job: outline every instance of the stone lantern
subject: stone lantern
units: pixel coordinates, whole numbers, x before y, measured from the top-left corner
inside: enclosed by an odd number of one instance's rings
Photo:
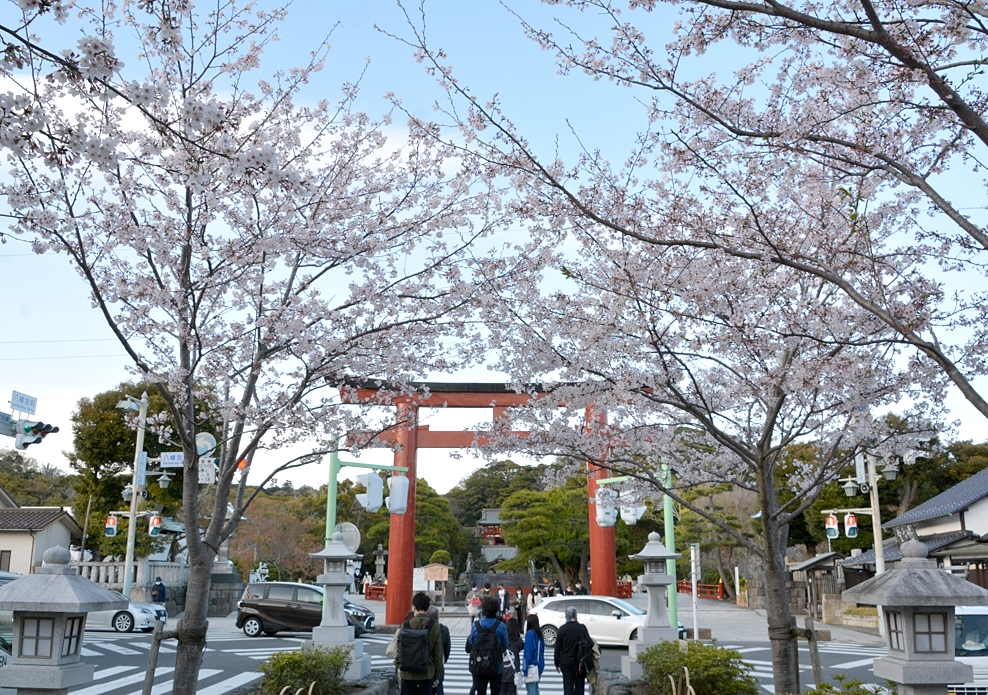
[[[44,552],[42,565],[35,572],[0,587],[0,609],[13,611],[13,651],[11,663],[0,670],[0,687],[17,689],[21,693],[36,695],[65,695],[69,689],[93,681],[93,666],[79,661],[86,615],[90,611],[125,609],[128,605],[127,600],[81,576],[69,565],[70,553],[67,548],[55,547]]]
[[[372,553],[375,555],[375,575],[374,580],[376,584],[382,584],[386,579],[385,568],[386,558],[389,552],[383,548],[383,544],[379,543],[376,550]]]
[[[667,560],[681,558],[680,554],[671,552],[661,543],[659,533],[651,532],[648,537],[648,542],[641,552],[635,555],[630,555],[630,559],[644,561],[644,574],[639,577],[639,586],[645,587],[648,595],[648,609],[643,628],[639,632],[637,639],[629,643],[629,655],[622,658],[622,672],[625,677],[636,680],[641,678],[641,668],[637,661],[637,653],[662,641],[678,640],[678,626],[672,626],[669,619],[666,603],[666,589],[674,583],[674,578],[666,573]]]
[[[323,550],[309,555],[324,560],[324,573],[319,575],[315,581],[324,587],[324,600],[322,620],[319,626],[313,627],[312,645],[323,647],[348,646],[352,648],[353,663],[345,675],[346,680],[351,681],[359,680],[369,675],[371,664],[371,655],[363,653],[363,643],[355,641],[355,628],[348,624],[343,604],[345,590],[352,583],[352,577],[348,569],[348,562],[359,556],[347,548],[343,541],[343,534],[337,531]]]
[[[970,682],[973,677],[973,667],[955,660],[955,605],[988,605],[988,591],[966,580],[937,568],[935,560],[927,560],[928,546],[917,540],[911,540],[900,545],[902,560],[892,569],[843,592],[842,597],[845,602],[884,606],[888,655],[874,661],[874,676],[898,683],[899,695],[947,695],[947,685]]]

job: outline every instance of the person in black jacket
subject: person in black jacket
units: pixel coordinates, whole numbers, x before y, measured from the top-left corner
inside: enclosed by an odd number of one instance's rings
[[[566,622],[560,627],[554,649],[554,664],[557,672],[561,672],[563,679],[563,695],[584,695],[585,689],[585,676],[579,672],[579,644],[584,639],[590,639],[586,626],[577,621],[577,610],[571,606],[565,610]]]

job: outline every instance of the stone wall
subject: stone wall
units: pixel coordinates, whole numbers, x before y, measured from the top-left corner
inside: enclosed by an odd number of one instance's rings
[[[790,613],[795,614],[807,614],[807,587],[806,582],[789,582],[789,595]],[[764,581],[758,580],[749,580],[747,584],[747,595],[748,607],[754,609],[766,609],[766,593]]]
[[[846,611],[860,607],[856,604],[843,602],[840,594],[826,594],[822,597],[823,611],[823,622],[828,624],[877,629],[878,625],[878,615],[850,614]]]
[[[246,586],[241,580],[239,574],[212,574],[211,579],[207,616],[212,617],[224,617],[237,610],[237,603],[240,599]]]

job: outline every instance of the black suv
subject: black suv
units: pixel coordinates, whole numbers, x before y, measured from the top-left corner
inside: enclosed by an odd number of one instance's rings
[[[323,588],[319,586],[284,582],[256,582],[248,585],[238,605],[237,627],[242,629],[246,635],[253,637],[262,634],[273,635],[280,631],[310,631],[322,621]],[[349,624],[354,626],[356,636],[372,631],[374,627],[374,613],[368,609],[352,603],[344,598],[344,610]]]

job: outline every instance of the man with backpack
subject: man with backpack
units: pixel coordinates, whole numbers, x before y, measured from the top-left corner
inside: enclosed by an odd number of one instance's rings
[[[439,622],[440,614],[437,606],[431,605],[426,614],[440,625],[443,650],[443,661],[444,665],[448,661],[451,651],[451,636],[447,626]],[[438,685],[434,690],[435,695],[444,695],[443,681],[444,673],[439,679]]]
[[[487,695],[488,686],[490,686],[490,695],[500,695],[500,688],[504,654],[509,644],[506,625],[497,618],[500,605],[496,596],[484,596],[481,605],[482,617],[473,624],[470,636],[466,644],[466,650],[469,654],[469,669],[472,675],[473,689],[477,695]]]
[[[578,622],[576,609],[571,606],[565,609],[566,621],[559,629],[554,650],[554,664],[557,671],[562,673],[563,681],[563,695],[584,695],[586,677],[594,669],[593,652],[594,644],[585,625]]]
[[[444,652],[440,624],[426,614],[431,602],[426,594],[419,592],[412,597],[414,615],[402,625],[397,636],[397,647],[398,655],[395,661],[401,685],[400,691],[401,695],[432,695],[434,689],[438,687],[443,677]]]

